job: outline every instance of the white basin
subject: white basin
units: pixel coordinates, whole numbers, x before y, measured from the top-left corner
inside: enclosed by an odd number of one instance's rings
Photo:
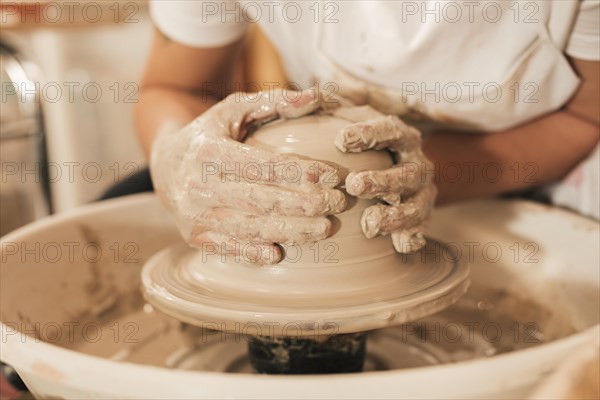
[[[339,375],[272,376],[221,372],[212,364],[188,366],[205,371],[183,370],[183,364],[174,362],[171,346],[185,347],[190,334],[171,318],[159,314],[144,303],[139,290],[141,265],[155,251],[180,241],[172,220],[153,195],[143,194],[86,206],[75,211],[47,218],[2,237],[0,281],[1,359],[14,367],[36,397],[83,398],[380,398],[523,398],[569,354],[599,334],[599,224],[560,209],[527,202],[495,200],[474,202],[442,208],[435,212],[429,235],[462,250],[462,257],[470,257],[472,289],[475,293],[505,293],[495,307],[511,313],[523,324],[511,330],[500,324],[489,324],[486,338],[494,342],[498,325],[514,342],[531,339],[525,321],[537,327],[545,336],[545,343],[497,355],[438,365]],[[176,339],[162,342],[163,348],[152,341],[158,334]],[[152,353],[171,356],[158,359]]]

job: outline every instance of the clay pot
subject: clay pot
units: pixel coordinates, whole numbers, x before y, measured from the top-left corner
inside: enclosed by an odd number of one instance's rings
[[[402,255],[396,253],[389,237],[381,236],[367,240],[360,227],[362,211],[377,200],[363,200],[349,197],[346,211],[331,217],[334,222],[334,235],[317,243],[284,245],[285,257],[278,265],[258,267],[235,255],[208,254],[185,245],[164,250],[148,262],[143,273],[144,296],[156,307],[180,320],[203,327],[208,323],[222,330],[233,331],[252,324],[256,336],[286,336],[288,326],[298,326],[293,335],[302,338],[313,338],[326,325],[336,326],[338,334],[361,332],[414,320],[439,311],[454,303],[468,288],[468,268],[466,260],[425,256],[421,253]],[[326,115],[314,115],[292,120],[276,121],[260,128],[245,141],[248,145],[337,164],[346,174],[351,170],[384,169],[394,165],[388,151],[368,151],[360,153],[342,153],[333,145],[337,132],[351,123],[346,120]],[[442,244],[430,239],[423,254],[438,254],[445,250]]]

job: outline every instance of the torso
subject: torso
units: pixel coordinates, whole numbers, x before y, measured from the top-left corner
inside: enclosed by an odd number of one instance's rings
[[[331,84],[323,90],[325,95],[335,90],[360,103],[370,103],[386,112],[417,115],[478,130],[499,130],[522,122],[559,107],[574,91],[578,82],[562,51],[577,2],[535,2],[499,1],[470,2],[456,1],[439,2],[427,1],[321,1],[283,1],[269,7],[263,7],[258,22],[280,53],[288,78],[303,88],[316,81],[323,86],[329,82],[339,85],[336,89]],[[243,1],[242,5],[252,15],[251,1]]]

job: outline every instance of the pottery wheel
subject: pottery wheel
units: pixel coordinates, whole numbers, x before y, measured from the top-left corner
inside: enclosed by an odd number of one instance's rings
[[[272,281],[272,290],[254,287],[251,283],[242,288],[220,281],[224,266],[222,262],[203,263],[198,252],[183,245],[166,249],[151,258],[144,269],[143,282],[146,298],[160,310],[190,324],[212,329],[237,331],[246,325],[250,333],[255,334],[258,328],[265,336],[271,328],[278,332],[282,329],[302,329],[302,334],[312,335],[315,329],[325,330],[337,329],[337,333],[356,332],[412,321],[437,312],[454,303],[467,289],[468,267],[463,263],[454,263],[441,257],[438,261],[421,262],[422,252],[406,256],[392,255],[396,260],[385,275],[369,284],[346,291],[342,290],[316,294],[310,290],[287,291],[285,283],[277,285],[276,280],[287,280],[285,275],[296,275],[287,266],[262,267],[255,274],[265,278],[265,288]],[[425,250],[439,254],[441,244],[430,239]],[[240,268],[257,268],[250,266],[240,266]]]
[[[312,336],[315,332],[329,334],[360,332],[411,321],[437,312],[456,302],[468,287],[469,266],[443,244],[431,239],[421,251],[408,255],[396,254],[389,238],[384,236],[368,239],[363,236],[359,223],[362,210],[373,202],[369,200],[351,200],[348,209],[335,217],[340,227],[333,236],[318,243],[307,245],[293,245],[285,247],[285,259],[277,265],[260,267],[231,256],[207,254],[183,244],[167,248],[153,256],[144,267],[142,278],[144,295],[156,308],[182,321],[205,328],[261,336],[293,335]],[[258,130],[247,142],[257,146],[334,162],[344,167],[356,170],[388,168],[393,164],[387,152],[372,151],[352,154],[342,154],[333,146],[333,135],[349,122],[328,116],[312,116],[300,119],[273,123]],[[332,143],[318,146],[314,143]]]

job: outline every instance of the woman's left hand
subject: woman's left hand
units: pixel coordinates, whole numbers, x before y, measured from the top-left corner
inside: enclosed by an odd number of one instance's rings
[[[385,115],[368,106],[350,107],[341,108],[331,111],[334,116],[349,120],[354,123],[338,132],[335,142],[336,147],[343,152],[360,152],[371,149],[380,150],[389,150],[394,156],[395,164],[392,168],[385,170],[375,170],[351,172],[345,180],[346,191],[351,195],[369,199],[377,198],[384,202],[365,208],[361,220],[361,226],[366,238],[390,234],[395,249],[400,253],[413,253],[425,245],[423,232],[435,200],[437,190],[433,182],[433,167],[431,162],[426,158],[421,149],[421,133],[415,128],[407,125],[395,116]]]

